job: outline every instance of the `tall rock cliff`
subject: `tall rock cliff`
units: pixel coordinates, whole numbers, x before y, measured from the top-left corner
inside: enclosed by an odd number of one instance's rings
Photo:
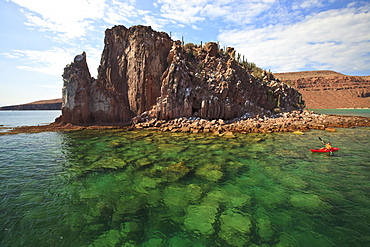
[[[156,103],[156,99],[160,96],[161,81],[161,77],[167,66],[167,57],[172,45],[172,41],[166,33],[153,31],[150,27],[136,26],[128,29],[123,26],[117,26],[106,31],[105,36],[105,45],[98,71],[98,82],[101,87],[109,90],[123,105],[127,105],[131,113],[124,117],[121,121],[129,121],[132,116],[138,115],[149,109]]]
[[[204,46],[188,45],[184,46],[180,41],[173,41],[166,33],[153,31],[150,27],[135,26],[128,29],[123,26],[116,26],[111,29],[107,29],[105,35],[105,45],[98,71],[98,79],[91,78],[86,62],[86,54],[77,55],[73,63],[64,68],[63,81],[64,79],[62,114],[61,121],[74,124],[100,124],[129,123],[134,117],[138,120],[150,117],[160,119],[171,119],[179,117],[198,117],[210,119],[230,119],[240,117],[247,114],[262,114],[271,112],[277,108],[286,111],[303,108],[303,102],[300,93],[291,87],[277,80],[270,74],[266,74],[263,81],[259,81],[235,61],[233,48],[227,51],[219,50],[217,43],[208,43]]]

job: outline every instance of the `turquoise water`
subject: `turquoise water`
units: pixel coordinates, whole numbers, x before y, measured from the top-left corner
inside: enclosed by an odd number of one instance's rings
[[[26,126],[31,126],[44,125],[49,124],[55,121],[55,119],[61,115],[61,110],[45,110],[33,111],[0,111],[0,132],[5,132],[13,127]]]
[[[309,109],[317,113],[322,114],[329,114],[340,115],[351,116],[355,116],[370,117],[370,109],[369,108],[365,109]]]
[[[312,131],[302,135],[287,133],[261,134],[238,134],[233,138],[202,134],[179,134],[138,131],[107,130],[101,131],[52,132],[0,136],[0,228],[0,246],[329,246],[370,246],[370,181],[369,128],[351,129],[340,129],[336,132]],[[312,154],[309,149],[321,146],[318,136],[341,148],[331,156],[324,154]]]

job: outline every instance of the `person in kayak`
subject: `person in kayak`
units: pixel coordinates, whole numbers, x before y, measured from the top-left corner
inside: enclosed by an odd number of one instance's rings
[[[325,144],[325,148],[328,150],[332,149],[331,143],[329,142]]]

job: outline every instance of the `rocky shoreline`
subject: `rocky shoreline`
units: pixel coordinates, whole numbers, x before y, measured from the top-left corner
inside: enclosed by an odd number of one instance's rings
[[[7,134],[28,133],[33,133],[49,131],[74,131],[87,129],[94,130],[119,129],[131,131],[134,130],[148,130],[189,133],[197,134],[198,133],[208,133],[228,137],[233,137],[235,133],[262,133],[285,132],[294,132],[300,134],[315,129],[330,131],[336,131],[336,128],[370,127],[370,118],[355,116],[345,116],[321,114],[317,114],[311,111],[306,110],[302,111],[297,111],[280,113],[269,116],[246,116],[242,118],[227,121],[222,119],[216,120],[209,120],[197,118],[179,118],[170,120],[144,119],[140,119],[134,118],[134,123],[103,125],[73,125],[69,123],[60,123],[56,122],[49,125],[41,126],[27,126],[14,128],[8,132],[2,132],[1,135]]]
[[[346,128],[365,126],[370,126],[370,118],[351,116],[341,116],[321,114],[317,114],[311,111],[303,110],[305,111],[300,111],[286,112],[269,116],[261,116],[257,115],[252,117],[246,117],[242,119],[227,121],[221,119],[217,120],[208,120],[197,118],[180,118],[168,121],[160,120],[158,121],[154,119],[133,125],[132,128],[137,129],[147,129],[163,131],[191,133],[212,133],[222,135],[231,135],[235,132],[244,133],[262,133],[285,132],[303,132],[308,131],[311,129],[317,129],[331,131],[335,131],[335,127]]]

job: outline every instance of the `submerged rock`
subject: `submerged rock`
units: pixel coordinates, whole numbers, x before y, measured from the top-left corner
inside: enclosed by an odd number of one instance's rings
[[[186,175],[190,170],[186,167],[184,162],[182,162],[178,163],[172,164],[168,166],[163,170],[163,174],[165,178],[169,181],[175,181]]]
[[[127,164],[124,160],[117,158],[112,158],[108,157],[98,160],[97,162],[93,163],[91,169],[97,169],[101,168],[112,169],[117,169],[125,167]]]
[[[216,204],[210,205],[212,204],[201,204],[199,205],[191,205],[186,208],[186,213],[184,223],[185,228],[190,231],[193,231],[202,235],[209,235],[213,234],[215,230],[213,224],[215,223],[216,219],[216,215],[218,211],[218,205]]]
[[[186,191],[186,196],[190,202],[195,203],[200,200],[203,194],[203,191],[201,187],[195,184],[191,184],[187,186]]]
[[[223,239],[231,246],[245,246],[250,241],[251,235],[251,230],[252,224],[249,216],[244,214],[235,212],[231,210],[228,210],[221,215],[220,218],[221,223],[220,228],[218,235]]]
[[[164,242],[165,242],[163,239],[159,238],[152,238],[144,242],[142,246],[145,247],[160,247],[164,246]]]
[[[228,184],[227,186],[212,190],[204,197],[203,202],[205,204],[216,205],[220,205],[229,209],[241,208],[247,206],[249,206],[251,201],[251,197],[248,195],[242,192],[238,186],[236,186]]]
[[[263,242],[267,242],[273,239],[274,235],[274,231],[271,224],[270,220],[265,216],[265,217],[257,219],[256,224],[257,232],[260,238]]]
[[[185,208],[187,205],[189,201],[186,195],[187,195],[187,189],[183,187],[171,186],[167,186],[163,193],[163,200],[166,205],[171,208],[175,207],[179,207],[181,209]]]
[[[330,205],[322,200],[319,196],[312,194],[293,194],[290,199],[290,201],[292,205],[298,208],[312,212],[319,212],[325,210],[330,209]]]
[[[216,182],[222,178],[224,174],[223,173],[221,170],[221,166],[219,165],[205,164],[197,169],[196,171],[196,175],[206,179],[207,180],[211,181]]]
[[[169,241],[169,247],[206,247],[201,242],[196,239],[192,239],[188,237],[174,236]],[[161,247],[164,246],[166,245],[161,245]]]
[[[88,245],[92,247],[109,246],[115,246],[119,243],[121,239],[121,235],[119,231],[114,229],[111,230],[103,234],[90,245]]]

